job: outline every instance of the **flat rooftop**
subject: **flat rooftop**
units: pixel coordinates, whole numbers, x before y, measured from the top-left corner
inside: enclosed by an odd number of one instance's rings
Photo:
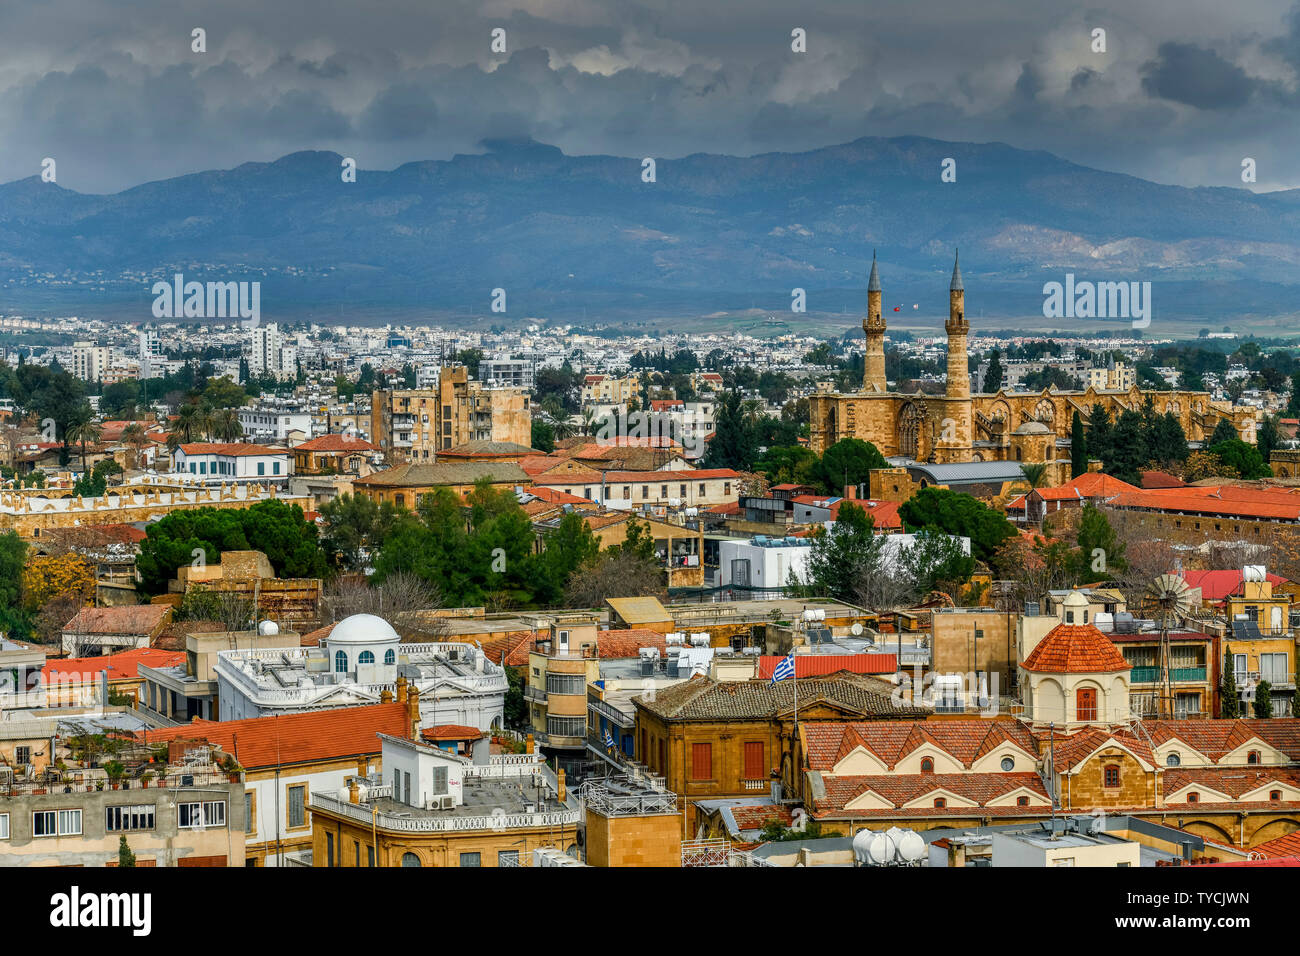
[[[463,803],[453,808],[428,810],[411,806],[387,797],[376,798],[372,803],[382,813],[399,816],[408,815],[415,819],[440,819],[450,817],[475,817],[490,816],[498,808],[508,815],[524,814],[532,807],[534,812],[546,812],[570,809],[556,799],[556,794],[544,785],[540,791],[525,781],[518,779],[500,779],[466,776],[462,782]]]

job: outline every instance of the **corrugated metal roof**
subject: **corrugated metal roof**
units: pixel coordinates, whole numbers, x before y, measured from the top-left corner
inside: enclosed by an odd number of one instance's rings
[[[1023,474],[1019,464],[1015,462],[995,461],[941,464],[917,463],[907,466],[909,471],[919,471],[938,484],[949,484],[955,482],[1001,481],[1023,480]]]

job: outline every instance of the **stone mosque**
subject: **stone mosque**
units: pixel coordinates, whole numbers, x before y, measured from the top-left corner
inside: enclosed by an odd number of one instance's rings
[[[1171,412],[1177,417],[1189,441],[1202,441],[1210,436],[1221,417],[1230,420],[1246,442],[1255,440],[1254,410],[1216,401],[1205,391],[1150,391],[1139,388],[1060,391],[1053,387],[1036,392],[998,391],[992,394],[971,394],[968,343],[970,325],[965,314],[965,292],[959,262],[955,259],[949,291],[946,388],[942,395],[891,392],[886,380],[884,342],[886,324],[882,310],[882,288],[874,256],[869,280],[867,314],[863,322],[866,341],[864,378],[861,390],[845,394],[833,393],[825,383],[810,398],[810,448],[819,455],[842,438],[854,437],[870,442],[888,459],[935,464],[1004,461],[1048,464],[1053,483],[1067,481],[1072,414],[1077,411],[1085,426],[1094,403],[1107,407],[1113,421],[1126,409],[1139,410],[1150,393],[1158,413]]]

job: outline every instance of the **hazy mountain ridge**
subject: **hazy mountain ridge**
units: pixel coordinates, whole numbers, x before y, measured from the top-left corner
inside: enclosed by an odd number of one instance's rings
[[[944,305],[953,246],[961,247],[969,301],[988,316],[1030,314],[1041,308],[1043,282],[1071,271],[1091,279],[1142,279],[1157,283],[1157,306],[1197,319],[1248,312],[1271,315],[1293,312],[1294,287],[1300,284],[1300,190],[1258,195],[1243,189],[1172,187],[1077,165],[1047,153],[1023,151],[1001,144],[960,144],[905,137],[871,138],[808,152],[735,157],[700,154],[657,162],[657,183],[642,183],[640,158],[566,156],[554,147],[529,142],[493,143],[487,153],[407,164],[390,171],[359,170],[356,183],[341,183],[339,154],[308,152],[145,184],[108,196],[82,195],[33,177],[0,186],[0,312],[38,300],[81,310],[98,302],[151,301],[144,275],[162,275],[181,267],[195,279],[262,278],[266,314],[306,307],[344,309],[377,304],[484,314],[492,288],[507,289],[509,314],[691,314],[752,307],[788,312],[792,287],[806,288],[810,312],[860,308],[873,248],[879,251],[887,299],[924,300],[927,311]],[[72,273],[83,280],[55,291],[28,278],[31,273]],[[957,160],[957,182],[939,180],[944,157]]]

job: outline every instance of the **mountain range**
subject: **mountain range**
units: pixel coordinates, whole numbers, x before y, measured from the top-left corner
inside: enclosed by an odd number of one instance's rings
[[[969,315],[985,323],[1042,315],[1043,284],[1073,272],[1080,281],[1152,281],[1156,326],[1252,322],[1262,329],[1293,330],[1300,282],[1300,189],[1260,194],[1241,188],[1186,188],[1084,167],[1046,152],[905,137],[869,138],[811,151],[740,157],[702,154],[655,161],[654,182],[644,182],[642,157],[574,156],[535,141],[486,141],[481,154],[409,163],[391,171],[359,169],[354,183],[342,181],[343,156],[321,150],[151,182],[111,195],[87,195],[33,177],[0,185],[0,312],[150,319],[151,283],[179,272],[196,281],[259,279],[265,319],[406,314],[410,319],[621,321],[766,311],[791,323],[791,289],[804,288],[809,316],[861,313],[873,251],[879,256],[888,312],[897,306],[922,321],[944,315],[954,248],[960,247]],[[506,315],[491,313],[493,289],[505,289]],[[955,160],[956,182],[940,179],[948,158]]]

